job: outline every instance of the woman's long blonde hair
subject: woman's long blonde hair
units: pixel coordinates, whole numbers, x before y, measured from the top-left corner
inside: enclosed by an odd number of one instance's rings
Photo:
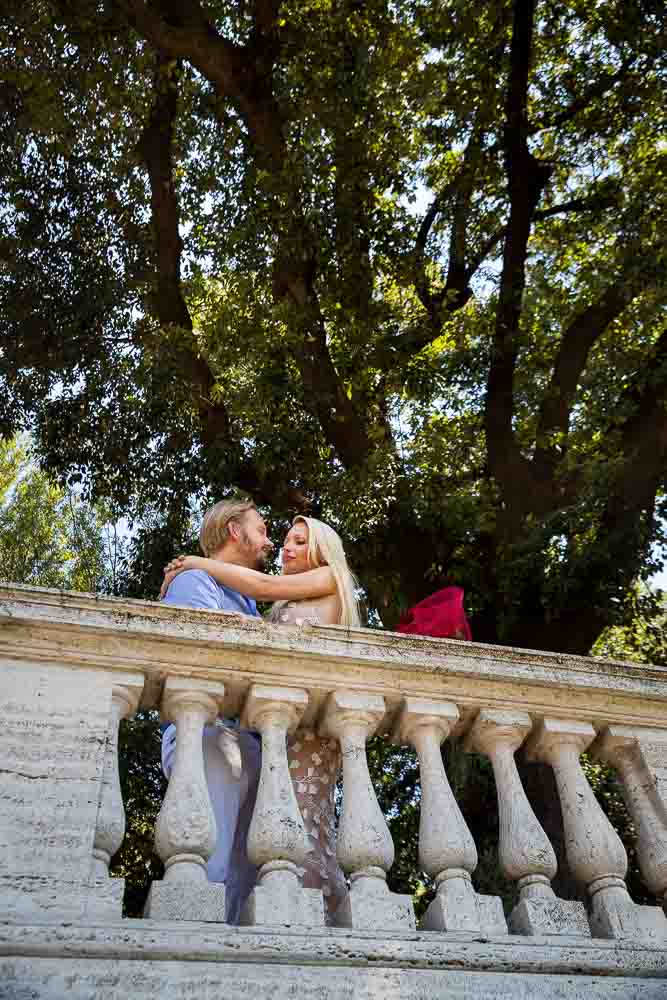
[[[330,568],[334,578],[341,609],[338,624],[350,627],[359,627],[361,623],[356,596],[357,583],[348,565],[341,539],[334,529],[317,519],[300,515],[293,519],[292,524],[304,523],[308,530],[308,564],[311,569],[326,565]],[[275,602],[270,618],[277,620],[277,614],[286,602]]]

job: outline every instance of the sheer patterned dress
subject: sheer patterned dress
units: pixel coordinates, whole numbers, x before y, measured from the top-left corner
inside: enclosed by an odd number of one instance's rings
[[[303,887],[321,889],[324,897],[326,922],[331,923],[335,911],[347,894],[345,876],[336,859],[335,790],[342,763],[338,740],[321,738],[314,731],[300,730],[288,739],[288,762],[296,797],[313,851],[300,870]],[[287,624],[319,623],[324,624],[331,623],[331,597],[316,601],[290,602],[275,609],[272,619]]]

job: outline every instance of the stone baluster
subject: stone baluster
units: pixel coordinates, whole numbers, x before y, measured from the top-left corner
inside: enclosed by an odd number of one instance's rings
[[[637,837],[637,851],[641,873],[649,890],[667,906],[667,806],[660,796],[653,777],[642,752],[644,746],[661,747],[663,760],[667,760],[667,732],[615,725],[610,725],[603,730],[591,748],[591,752],[614,767],[622,779],[625,799],[633,819]]]
[[[590,927],[594,937],[626,939],[653,944],[665,941],[664,914],[656,907],[637,906],[631,900],[624,880],[627,868],[627,856],[624,846],[599,805],[582,770],[578,756],[591,744],[596,735],[592,725],[571,720],[544,719],[539,728],[530,739],[527,746],[528,759],[547,761],[553,768],[561,804],[568,862],[575,877],[586,887],[591,899]]]
[[[121,790],[118,763],[118,738],[120,721],[136,711],[144,684],[143,674],[140,680],[114,684],[112,688],[112,696],[103,772],[93,848],[93,877],[104,879],[109,877],[109,865],[111,858],[121,846],[125,833],[125,813]]]
[[[557,870],[557,860],[551,844],[529,803],[519,776],[514,755],[532,728],[530,716],[522,711],[498,711],[482,710],[478,714],[467,737],[467,747],[488,756],[493,767],[499,810],[499,862],[504,875],[518,883],[520,898],[508,921],[511,932],[519,934],[576,934],[590,937],[590,929],[583,903],[559,900],[550,885]]]
[[[113,683],[103,769],[92,854],[92,877],[95,883],[86,904],[86,916],[101,919],[121,918],[125,879],[109,878],[109,862],[122,844],[125,833],[125,813],[120,783],[118,760],[118,740],[120,720],[136,712],[144,685],[144,674],[119,674]]]
[[[164,879],[152,883],[146,907],[146,916],[158,919],[177,919],[223,922],[225,913],[225,892],[222,884],[207,882],[207,861],[215,849],[217,834],[216,821],[210,801],[204,766],[203,745],[204,726],[214,721],[220,710],[225,692],[222,682],[170,676],[166,681],[161,708],[162,717],[175,722],[177,735],[174,762],[165,798],[156,823],[155,837],[156,851],[166,865]]]
[[[295,729],[309,701],[305,690],[270,686],[253,685],[249,693],[243,715],[243,726],[259,730],[262,737],[262,763],[256,802],[248,836],[248,856],[259,868],[258,884],[251,894],[244,908],[241,919],[242,924],[269,926],[299,925],[311,927],[324,925],[324,909],[322,891],[301,888],[298,868],[305,860],[311,848],[299,809],[289,771],[286,742],[287,734]]]
[[[394,735],[394,742],[411,743],[416,749],[420,764],[421,792],[419,846],[419,861],[422,868],[436,881],[437,893],[420,924],[423,929],[444,931],[459,930],[506,934],[507,928],[501,900],[497,897],[477,895],[472,885],[471,874],[476,869],[478,858],[475,844],[455,799],[444,768],[440,746],[460,716],[456,705],[444,702],[433,702],[409,698],[405,701]]]
[[[366,743],[385,714],[385,700],[378,695],[345,691],[331,693],[327,702],[322,727],[323,735],[336,737],[340,741],[343,763],[343,803],[337,843],[337,857],[344,871],[349,875],[351,885],[349,895],[336,912],[337,925],[360,929],[403,930],[416,928],[411,897],[390,893],[386,881],[386,874],[394,859],[394,848],[390,833],[379,806],[369,774],[366,755]]]

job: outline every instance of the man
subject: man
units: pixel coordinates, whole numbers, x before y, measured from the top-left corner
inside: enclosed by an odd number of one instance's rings
[[[209,881],[226,883],[226,922],[238,924],[242,905],[256,881],[256,869],[247,858],[246,841],[255,801],[261,761],[260,743],[257,734],[241,729],[231,720],[217,720],[216,725],[205,726],[203,737],[205,771],[218,831],[216,848],[207,865]],[[210,558],[263,571],[274,545],[267,537],[265,524],[252,501],[229,499],[215,504],[204,516],[199,541],[203,554]],[[245,616],[258,617],[255,601],[219,583],[202,570],[188,570],[177,575],[168,586],[164,599],[165,603],[187,607],[234,612]],[[163,733],[162,750],[163,769],[168,778],[172,769],[176,743],[176,728],[172,723]]]

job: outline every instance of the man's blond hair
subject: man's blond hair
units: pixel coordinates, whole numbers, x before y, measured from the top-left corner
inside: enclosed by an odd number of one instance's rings
[[[208,557],[222,547],[230,538],[229,526],[231,522],[239,523],[249,510],[257,509],[255,503],[251,500],[246,500],[239,498],[229,498],[218,502],[205,513],[202,524],[199,537],[200,548],[206,557]]]

